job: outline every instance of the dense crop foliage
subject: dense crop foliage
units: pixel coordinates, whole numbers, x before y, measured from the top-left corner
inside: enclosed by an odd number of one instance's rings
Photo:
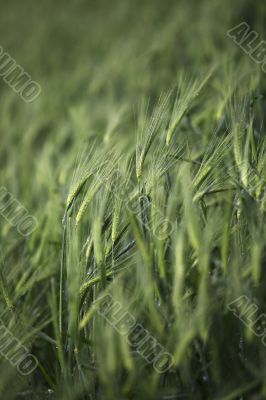
[[[38,221],[37,227],[30,235],[22,236],[6,216],[0,216],[0,317],[3,324],[38,360],[38,367],[29,375],[22,375],[1,352],[0,365],[0,399],[88,400],[139,399],[266,399],[266,348],[261,338],[264,319],[256,332],[236,317],[227,306],[242,295],[258,307],[255,319],[265,312],[266,206],[265,73],[225,33],[244,20],[266,40],[265,20],[266,7],[263,1],[179,0],[51,1],[15,0],[1,3],[0,44],[41,86],[42,92],[34,102],[26,104],[4,81],[0,79],[0,182]],[[169,368],[159,371],[134,349],[127,336],[113,327],[119,317],[103,317],[110,298],[118,302],[171,356]]]

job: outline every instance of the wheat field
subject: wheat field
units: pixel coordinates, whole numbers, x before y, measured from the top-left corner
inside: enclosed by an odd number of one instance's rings
[[[260,60],[264,53],[266,6],[262,0],[227,0],[115,0],[23,1],[1,2],[0,27],[0,364],[0,400],[7,400],[209,400],[266,400],[266,276],[265,272],[266,250],[266,154],[265,123],[266,64]]]

